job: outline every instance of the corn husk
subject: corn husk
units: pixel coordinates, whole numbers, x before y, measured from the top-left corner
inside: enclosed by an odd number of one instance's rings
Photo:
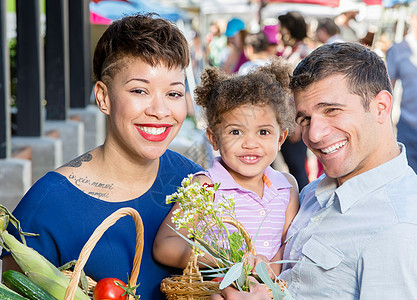
[[[11,214],[6,208],[0,205],[0,237],[3,247],[10,252],[12,256],[21,269],[29,278],[49,292],[58,299],[64,299],[66,289],[68,286],[70,281],[68,277],[44,257],[35,250],[29,247],[25,244],[19,241],[12,235],[6,231],[9,221],[13,220],[12,224],[16,227],[21,235],[28,235],[21,230],[19,222]],[[89,300],[89,297],[79,288],[77,288],[75,300]],[[62,286],[64,291],[60,294],[56,293],[57,286]],[[32,278],[28,275],[36,273]]]
[[[66,278],[66,283],[63,284],[49,278],[35,271],[27,272],[27,276],[34,282],[38,285],[41,286],[46,290],[53,296],[58,299],[64,299],[67,288],[69,284],[69,279],[64,275]],[[73,300],[90,300],[90,298],[85,294],[83,292],[80,288],[77,288]]]

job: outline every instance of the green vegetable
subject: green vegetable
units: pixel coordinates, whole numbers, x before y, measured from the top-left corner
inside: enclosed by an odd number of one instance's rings
[[[68,286],[70,281],[69,278],[50,262],[35,250],[18,241],[15,237],[9,234],[6,230],[9,220],[18,229],[22,236],[27,234],[22,232],[18,221],[4,206],[0,205],[0,245],[8,251],[10,252],[16,262],[24,273],[34,282],[58,299],[64,299],[65,291]],[[77,288],[74,300],[91,300],[78,286]],[[57,285],[64,287],[63,293],[57,294]],[[31,278],[30,273],[35,273],[41,275],[41,277],[37,276]],[[44,278],[50,279],[45,281]],[[41,278],[38,283],[38,278]]]
[[[6,285],[11,289],[24,296],[32,300],[57,300],[56,298],[35,283],[22,273],[12,270],[7,271],[3,272],[3,280]]]
[[[70,283],[68,283],[64,285],[57,282],[52,279],[42,275],[42,274],[35,272],[30,272],[26,274],[31,280],[40,286],[45,287],[47,287],[47,291],[56,298],[60,300],[64,299],[67,288],[69,284]],[[73,300],[92,300],[79,288],[77,288]]]
[[[4,285],[0,283],[0,299],[5,300],[28,300],[28,298],[26,298],[18,294],[10,289]]]

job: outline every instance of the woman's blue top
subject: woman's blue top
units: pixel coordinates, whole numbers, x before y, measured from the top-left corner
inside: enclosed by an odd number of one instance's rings
[[[72,260],[77,259],[82,248],[97,226],[107,217],[119,208],[126,207],[131,207],[137,210],[140,214],[144,224],[144,248],[138,280],[140,284],[137,291],[143,300],[165,299],[159,288],[161,280],[179,271],[175,269],[165,267],[157,263],[152,256],[153,241],[160,225],[172,206],[165,203],[166,196],[175,192],[183,179],[189,174],[193,174],[203,168],[175,152],[167,150],[160,160],[159,170],[153,186],[144,194],[138,198],[132,200],[120,202],[108,202],[89,196],[70,183],[67,178],[56,172],[49,172],[34,184],[17,206],[13,213],[20,222],[23,231],[40,234],[36,237],[26,237],[27,244],[39,252],[56,266],[60,266]],[[91,253],[84,269],[85,273],[97,281],[106,277],[114,277],[126,282],[132,270],[136,236],[134,221],[130,216],[125,216],[119,220],[105,232]],[[16,231],[10,225],[8,230],[17,237]]]

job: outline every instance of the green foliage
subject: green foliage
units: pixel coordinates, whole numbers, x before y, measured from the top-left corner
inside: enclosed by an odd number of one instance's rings
[[[216,268],[208,266],[212,277],[216,277],[225,273],[227,277],[222,281],[229,284],[234,283],[240,288],[247,289],[246,279],[250,272],[250,268],[245,267],[245,254],[248,250],[243,234],[238,229],[231,232],[224,220],[224,216],[237,223],[235,211],[235,203],[233,197],[228,197],[224,196],[214,204],[213,200],[215,192],[219,189],[219,184],[209,185],[191,181],[193,176],[187,176],[183,181],[177,192],[167,197],[167,203],[177,202],[180,208],[173,212],[172,222],[176,226],[175,231],[181,235],[178,230],[184,227],[188,232],[187,241],[193,246],[196,254],[201,256],[208,255],[215,259],[217,264]],[[238,273],[230,274],[234,270],[239,270]]]

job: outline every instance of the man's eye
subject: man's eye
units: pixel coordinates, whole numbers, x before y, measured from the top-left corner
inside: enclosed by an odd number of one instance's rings
[[[262,128],[259,132],[260,135],[267,135],[271,133],[267,130],[263,129]]]
[[[239,135],[240,134],[240,130],[234,129],[235,130],[231,130],[230,133],[230,134],[235,135]]]
[[[306,117],[298,119],[295,121],[302,127],[309,126],[310,122],[310,118],[309,117]]]
[[[333,114],[337,113],[340,109],[336,108],[330,108],[326,109],[325,113],[328,114]]]

